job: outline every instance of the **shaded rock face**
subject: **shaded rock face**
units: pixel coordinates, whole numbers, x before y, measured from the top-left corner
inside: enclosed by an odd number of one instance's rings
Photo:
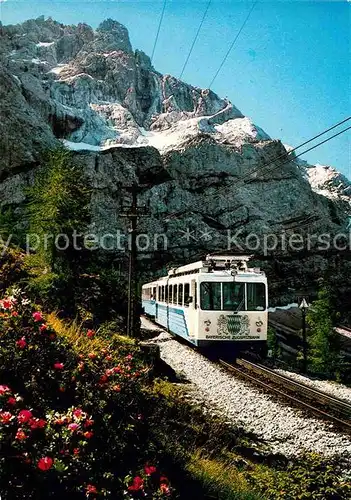
[[[292,162],[283,170],[277,170],[274,176],[261,174],[256,176],[253,183],[246,180],[254,157],[256,166],[262,165],[267,157],[275,158],[282,153],[283,147],[279,141],[268,141],[263,145],[250,146],[250,156],[245,158],[242,152],[230,146],[212,144],[207,141],[196,140],[183,152],[173,151],[162,157],[157,149],[149,147],[141,148],[112,148],[103,152],[76,152],[76,160],[85,170],[97,194],[92,201],[93,224],[102,232],[108,228],[113,231],[121,228],[122,220],[116,220],[119,204],[126,195],[123,187],[135,184],[142,186],[139,198],[140,204],[148,207],[149,217],[140,220],[140,231],[148,233],[152,238],[156,232],[167,235],[169,249],[179,246],[189,247],[185,238],[181,243],[183,232],[188,228],[194,232],[192,239],[195,247],[206,249],[228,248],[228,231],[234,232],[240,227],[239,242],[251,232],[261,236],[269,232],[294,231],[296,226],[307,231],[336,231],[341,228],[331,220],[328,200],[312,191],[308,182],[301,178],[298,168]],[[111,209],[111,201],[116,208],[116,212]]]
[[[140,187],[139,203],[148,207],[149,215],[140,219],[139,231],[148,235],[150,241],[163,234],[167,244],[149,246],[141,251],[141,256],[149,257],[160,264],[175,261],[179,262],[198,257],[212,251],[248,251],[244,244],[252,233],[261,240],[265,236],[298,233],[302,235],[346,232],[351,197],[350,182],[330,167],[311,166],[286,154],[288,149],[278,140],[273,140],[230,102],[220,98],[210,90],[193,87],[169,75],[162,75],[154,69],[148,56],[140,50],[133,51],[126,27],[115,21],[107,20],[95,31],[87,25],[65,26],[50,19],[39,18],[14,26],[0,27],[0,205],[21,205],[25,200],[26,187],[33,181],[36,165],[40,163],[43,151],[63,142],[74,151],[75,160],[84,170],[93,189],[91,204],[92,231],[101,236],[118,231],[127,232],[127,220],[119,216],[121,203],[131,195],[122,188],[136,182]],[[309,276],[327,265],[329,256],[320,256],[306,266]],[[279,249],[280,254],[289,255],[289,250]],[[261,241],[256,249],[262,253]]]
[[[20,84],[16,78],[0,65],[0,149],[1,153],[0,158],[0,178],[10,174],[15,169],[35,162],[43,151],[48,148],[53,147],[56,141],[52,133],[49,125],[43,120],[38,112],[33,107],[34,102],[30,102],[31,98],[26,99],[25,95],[21,91]],[[41,105],[40,96],[37,97],[36,104]]]

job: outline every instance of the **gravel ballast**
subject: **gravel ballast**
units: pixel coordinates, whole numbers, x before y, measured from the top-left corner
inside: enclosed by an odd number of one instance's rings
[[[318,452],[328,456],[340,456],[351,462],[351,437],[334,431],[332,424],[311,417],[301,410],[289,406],[275,399],[275,396],[264,393],[249,383],[237,378],[215,363],[209,360],[195,350],[179,342],[167,332],[163,332],[149,342],[159,344],[161,358],[176,372],[192,383],[192,393],[195,388],[198,393],[195,397],[196,402],[202,399],[206,406],[213,408],[213,412],[224,417],[225,421],[241,427],[246,431],[253,433],[266,444],[272,453],[282,454],[289,457],[300,455],[303,450]]]

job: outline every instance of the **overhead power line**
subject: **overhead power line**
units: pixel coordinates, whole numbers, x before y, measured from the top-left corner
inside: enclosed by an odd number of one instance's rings
[[[197,40],[202,27],[211,4],[212,0],[209,0],[206,7],[202,18],[200,23],[196,34],[192,44],[185,62],[182,69],[179,79],[181,79],[185,70],[193,50]]]
[[[314,146],[310,148],[295,156],[296,157],[298,157],[316,148],[334,138],[351,129],[351,126],[337,133]]]
[[[157,31],[153,48],[151,57],[151,61],[152,63],[153,59],[158,41],[159,36],[163,20],[165,11],[166,4],[167,0],[164,0],[163,6],[162,10],[158,27]]]
[[[251,14],[255,7],[258,2],[258,0],[256,0],[251,7],[250,11],[249,12],[239,30],[222,61],[208,88],[210,89],[212,86],[217,77],[220,72],[226,61],[236,42],[244,28],[251,15]]]
[[[305,145],[309,143],[328,132],[332,130],[351,119],[351,117],[348,117],[335,125],[325,130],[312,138],[308,140],[296,147],[289,151],[289,154],[295,151]]]

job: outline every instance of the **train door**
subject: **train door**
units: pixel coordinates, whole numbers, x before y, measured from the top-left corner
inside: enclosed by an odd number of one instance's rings
[[[195,279],[191,280],[190,287],[190,295],[191,299],[190,299],[188,312],[189,324],[189,335],[191,339],[197,339],[197,322],[198,324],[197,318],[198,314],[197,295],[197,283]]]
[[[156,301],[155,306],[155,317],[156,323],[158,320],[158,303],[160,299],[159,294],[160,287],[157,284],[155,296]]]

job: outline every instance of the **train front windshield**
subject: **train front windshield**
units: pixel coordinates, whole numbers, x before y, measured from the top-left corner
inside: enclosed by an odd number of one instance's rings
[[[202,310],[246,311],[262,311],[266,309],[266,288],[264,283],[252,283],[230,282],[202,282],[200,288],[200,305]]]

